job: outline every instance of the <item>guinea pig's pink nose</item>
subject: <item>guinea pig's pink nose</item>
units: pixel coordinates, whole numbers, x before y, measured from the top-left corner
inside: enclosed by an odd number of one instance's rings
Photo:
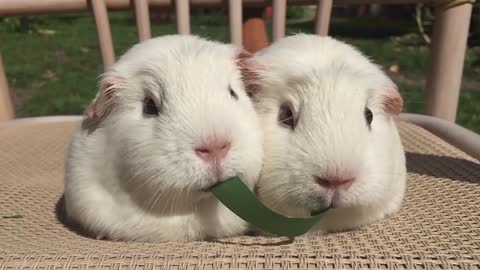
[[[202,159],[206,161],[219,160],[224,159],[227,155],[231,147],[231,143],[229,141],[221,140],[210,140],[208,143],[204,144],[199,147],[195,149],[195,153]]]
[[[353,183],[355,179],[352,177],[345,178],[335,177],[327,177],[323,178],[316,176],[315,175],[315,179],[317,183],[321,186],[325,188],[344,188],[346,189],[350,187]]]

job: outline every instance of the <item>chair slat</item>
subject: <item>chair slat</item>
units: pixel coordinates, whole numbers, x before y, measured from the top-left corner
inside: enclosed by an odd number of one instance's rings
[[[178,34],[189,34],[191,33],[190,26],[190,5],[188,0],[176,0],[175,2],[176,8],[177,30]]]
[[[0,54],[0,121],[15,119],[15,115],[11,97],[10,94],[7,80],[3,66],[3,62]]]
[[[329,35],[328,34],[329,26],[330,22],[330,18],[332,9],[332,0],[318,0],[317,3],[316,17],[315,24],[315,30],[316,34],[323,36]]]
[[[107,8],[104,0],[90,0],[91,6],[93,10],[96,25],[97,29],[97,34],[103,62],[105,69],[111,65],[115,62],[115,57],[110,26],[108,17]]]
[[[229,6],[228,4],[229,14],[229,20],[230,36],[230,42],[240,47],[242,46],[242,1],[238,0],[229,0]]]
[[[468,35],[470,19],[472,11],[472,4],[467,3],[446,9],[437,8],[435,16],[435,20],[433,29],[432,46],[426,92],[426,113],[430,115],[450,121],[455,122],[459,98]]]
[[[286,0],[273,0],[273,29],[272,33],[273,37],[273,41],[275,41],[284,37],[285,35],[286,12]]]
[[[134,0],[135,12],[137,27],[138,34],[138,38],[140,42],[151,38],[151,27],[150,20],[149,7],[148,0]]]

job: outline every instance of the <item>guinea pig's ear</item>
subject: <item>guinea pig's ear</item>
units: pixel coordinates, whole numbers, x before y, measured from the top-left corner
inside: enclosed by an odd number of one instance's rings
[[[382,102],[386,113],[393,115],[397,115],[401,113],[403,109],[403,99],[400,94],[395,84],[391,83],[386,88],[383,98],[383,102]]]
[[[251,97],[255,95],[260,89],[260,82],[259,84],[260,77],[260,73],[263,67],[258,61],[257,62],[251,53],[244,50],[240,50],[236,55],[236,62],[239,69],[241,73],[243,83],[244,83],[247,94]]]
[[[118,96],[117,92],[124,87],[126,80],[121,76],[110,73],[105,73],[102,77],[97,95],[90,105],[89,104],[84,113],[87,119],[92,121],[99,122],[109,115],[112,110],[114,109]]]

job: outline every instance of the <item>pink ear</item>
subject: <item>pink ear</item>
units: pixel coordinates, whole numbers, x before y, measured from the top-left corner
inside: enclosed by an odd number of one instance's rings
[[[117,91],[124,86],[125,80],[118,76],[106,75],[102,80],[100,84],[100,88],[99,92],[94,100],[85,110],[84,115],[90,120],[97,122],[101,121],[114,109],[117,97]]]
[[[259,72],[262,67],[257,61],[255,61],[252,54],[244,50],[242,50],[236,55],[237,65],[241,73],[242,79],[244,83],[247,93],[250,97],[257,93],[260,89],[259,84]]]
[[[86,119],[93,120],[94,120],[95,116],[95,101],[93,102],[87,106],[84,112],[84,115],[88,118]]]
[[[397,115],[401,113],[403,109],[403,99],[400,94],[396,88],[397,87],[389,87],[386,91],[383,102],[384,106],[386,112],[390,114]]]

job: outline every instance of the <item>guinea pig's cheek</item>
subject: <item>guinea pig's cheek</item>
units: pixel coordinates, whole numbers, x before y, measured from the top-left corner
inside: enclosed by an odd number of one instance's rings
[[[336,196],[336,203],[339,207],[346,208],[351,207],[368,206],[372,204],[375,200],[376,196],[384,194],[380,194],[376,188],[372,188],[377,184],[373,183],[376,181],[373,177],[365,178],[359,177],[351,186],[350,188],[343,190],[338,190]]]
[[[358,206],[358,201],[354,199],[356,196],[350,191],[337,191],[333,197],[332,200],[332,207],[337,208],[348,208]]]
[[[240,177],[248,186],[253,186],[257,180],[260,169],[261,160],[256,161],[243,157],[238,156],[234,154],[231,159],[226,160],[222,165],[222,178],[224,179],[229,177],[236,176]]]

